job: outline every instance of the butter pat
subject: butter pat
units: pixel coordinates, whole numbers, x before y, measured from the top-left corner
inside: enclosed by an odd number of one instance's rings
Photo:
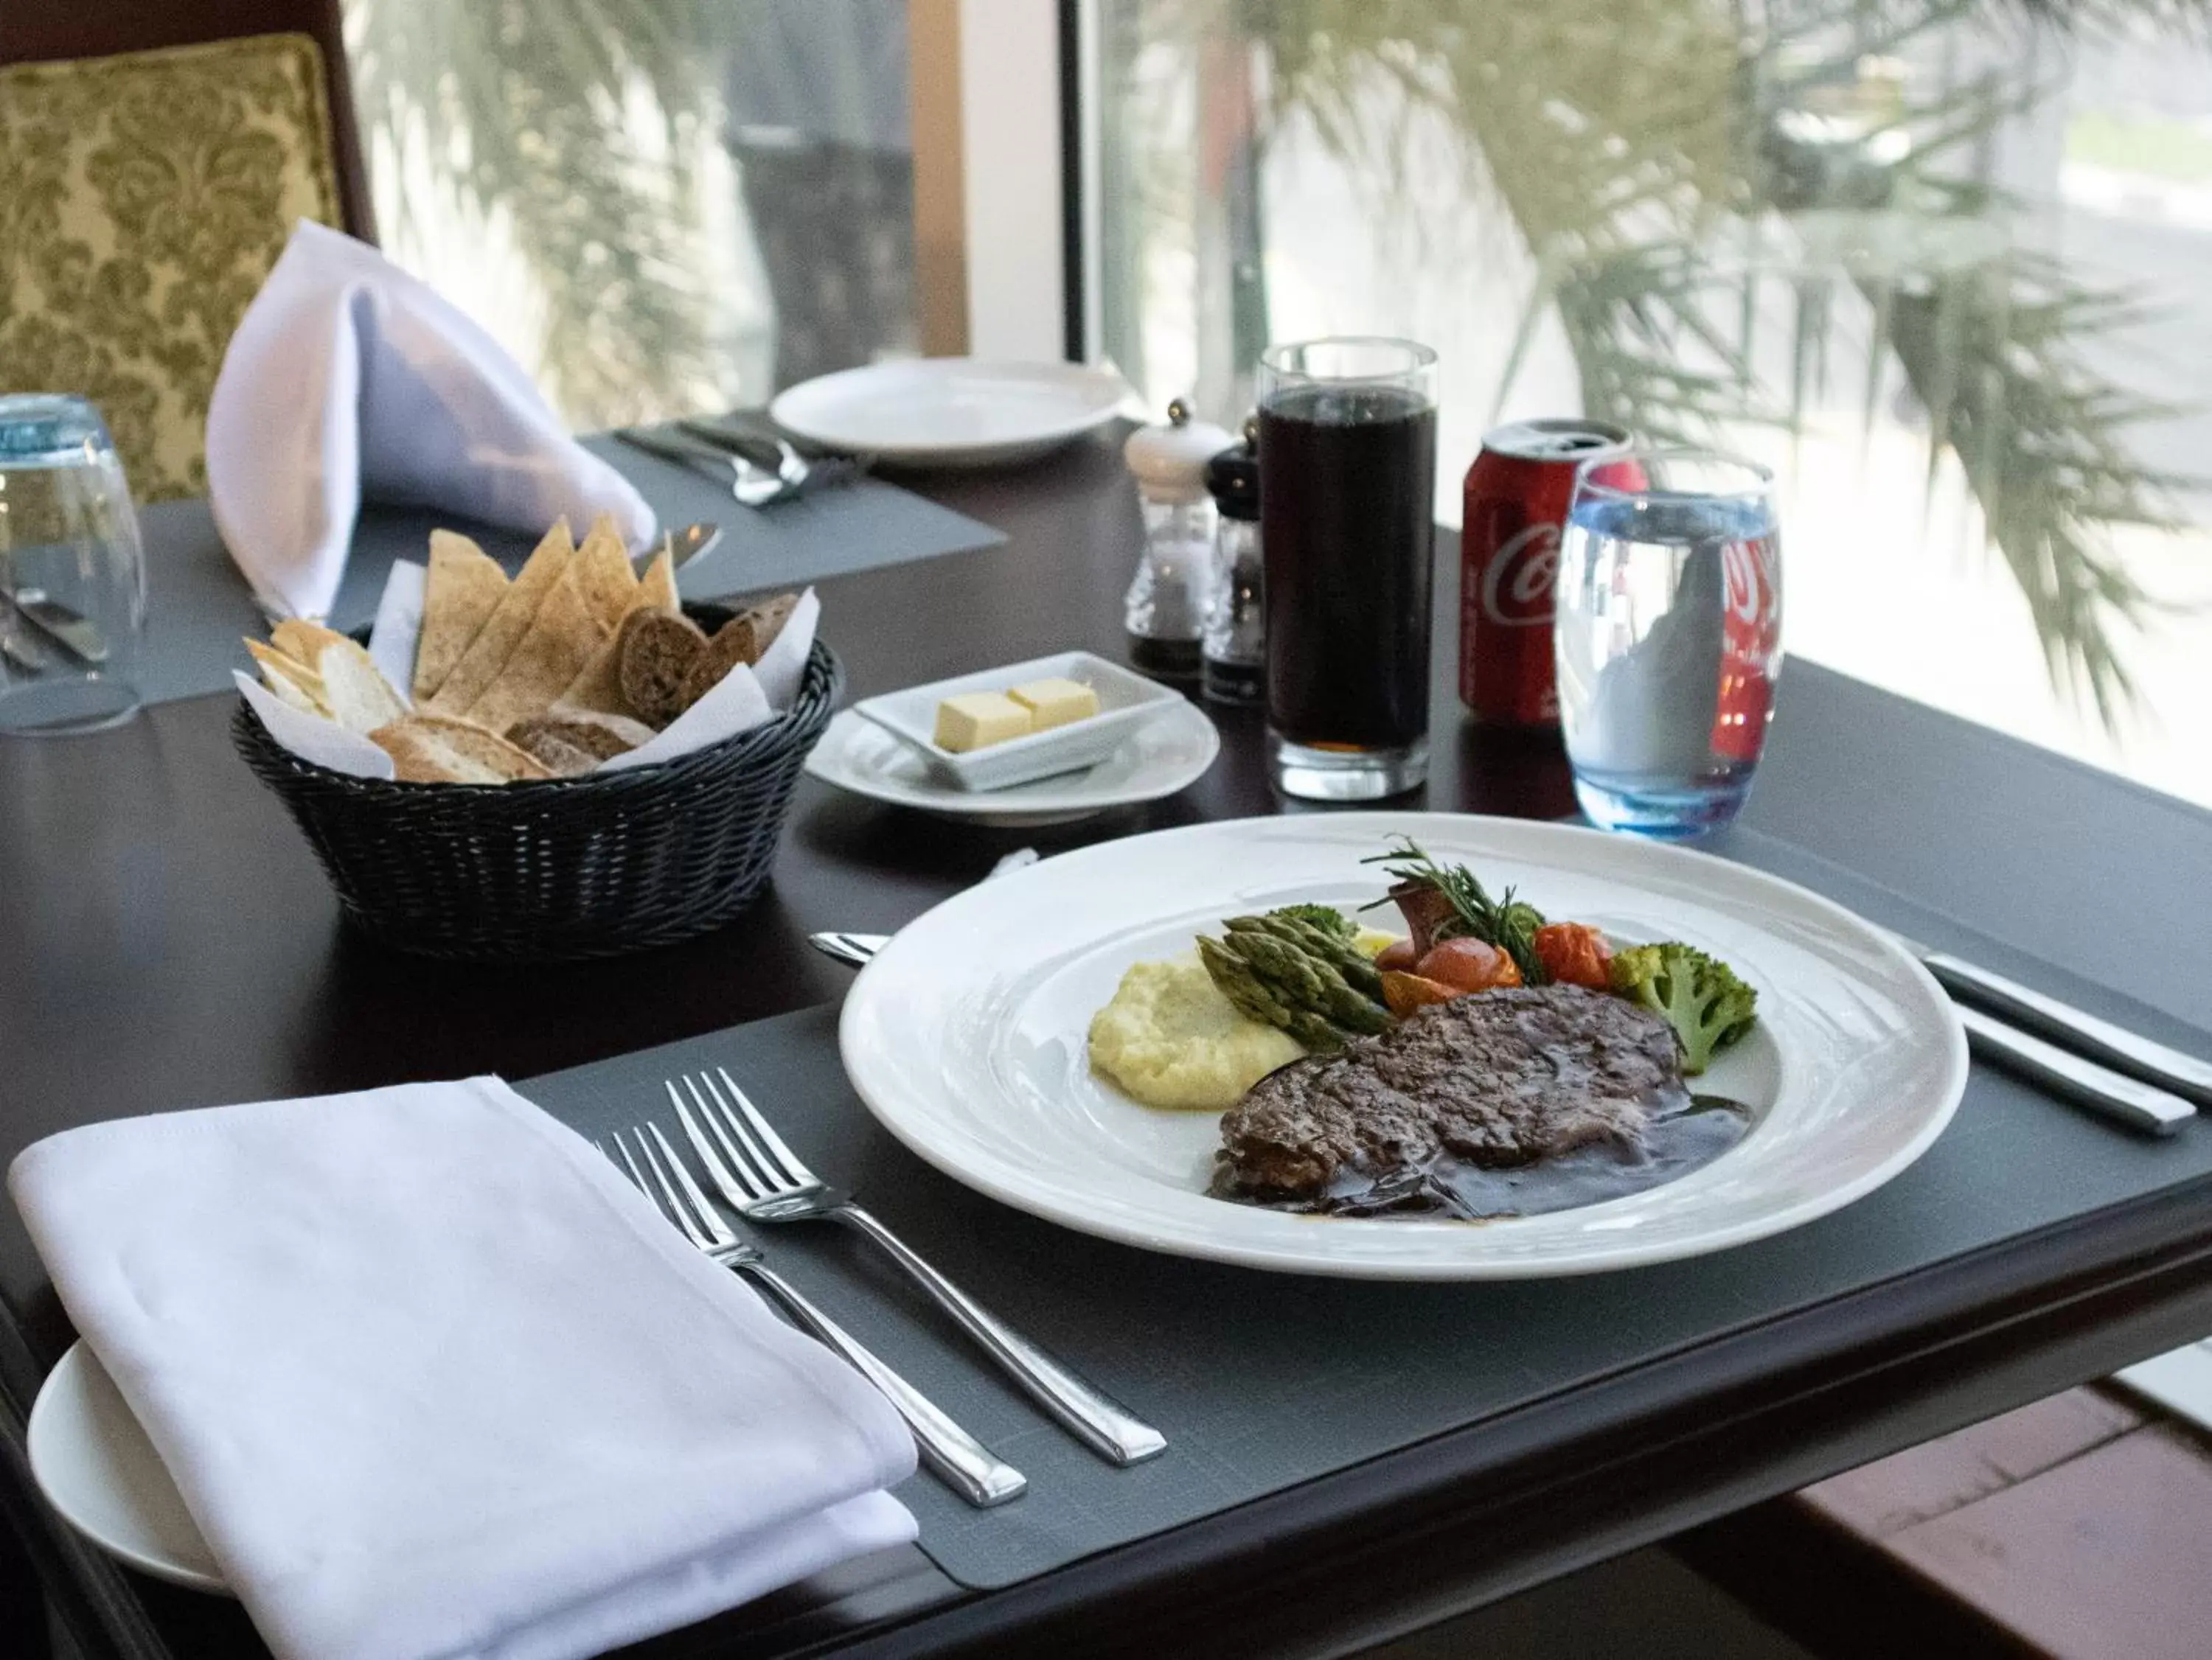
[[[1099,712],[1099,701],[1094,688],[1066,678],[1054,677],[1033,682],[1012,688],[1007,696],[1030,712],[1035,730],[1045,730],[1091,717]]]
[[[1031,712],[1006,694],[997,693],[972,693],[942,700],[937,711],[933,741],[939,748],[955,753],[969,752],[1026,735],[1033,730]]]

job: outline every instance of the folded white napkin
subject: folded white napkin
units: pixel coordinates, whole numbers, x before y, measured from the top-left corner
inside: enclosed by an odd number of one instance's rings
[[[610,465],[576,444],[513,359],[467,316],[366,245],[326,227],[301,221],[230,342],[211,397],[205,442],[211,508],[226,545],[264,603],[295,615],[326,616],[339,590],[362,496],[439,506],[497,525],[538,533],[562,514],[580,526],[609,512],[635,552],[653,538],[656,518],[639,493]]]
[[[912,1518],[883,1490],[912,1470],[913,1443],[889,1405],[830,1353],[781,1324],[734,1276],[701,1257],[592,1147],[491,1077],[115,1121],[56,1135],[19,1155],[9,1184],[68,1311],[147,1428],[223,1571],[279,1660],[567,1660],[683,1625],[854,1554],[913,1537]]]

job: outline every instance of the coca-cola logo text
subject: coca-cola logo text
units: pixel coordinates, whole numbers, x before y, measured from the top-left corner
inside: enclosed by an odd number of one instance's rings
[[[1480,600],[1483,617],[1491,623],[1509,627],[1549,626],[1554,615],[1554,589],[1559,560],[1559,527],[1553,523],[1531,524],[1498,547],[1486,563],[1481,577]]]

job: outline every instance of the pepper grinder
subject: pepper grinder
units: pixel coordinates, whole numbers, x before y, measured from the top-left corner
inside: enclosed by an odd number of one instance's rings
[[[1234,441],[1220,427],[1193,419],[1189,406],[1179,398],[1169,403],[1166,423],[1142,426],[1127,439],[1123,455],[1140,495],[1145,543],[1124,602],[1130,663],[1141,671],[1164,679],[1192,679],[1200,675],[1205,628],[1215,591],[1215,507],[1204,478],[1207,460]]]
[[[1203,636],[1202,695],[1211,702],[1249,705],[1265,701],[1265,625],[1255,421],[1247,421],[1243,443],[1213,455],[1206,465],[1206,481],[1218,515],[1217,560],[1212,606]]]

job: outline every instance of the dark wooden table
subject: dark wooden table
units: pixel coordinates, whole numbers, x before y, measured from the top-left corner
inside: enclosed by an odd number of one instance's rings
[[[1172,801],[1059,831],[1000,833],[953,826],[803,785],[772,892],[744,918],[708,939],[634,960],[534,971],[445,966],[393,956],[349,935],[304,843],[230,749],[228,697],[161,706],[123,731],[77,742],[0,743],[0,1158],[64,1126],[126,1114],[494,1070],[520,1077],[835,999],[848,978],[805,945],[814,929],[894,930],[1025,842],[1052,848],[1194,821],[1285,810],[1267,785],[1258,719],[1223,713],[1224,754],[1210,775]],[[1821,1329],[1745,1334],[1633,1409],[1480,1427],[985,1596],[963,1591],[915,1550],[887,1553],[653,1646],[657,1652],[775,1655],[841,1644],[854,1651],[1335,1653],[1414,1627],[2067,1387],[2212,1329],[2212,1247],[2198,1210],[2147,1204],[2007,1256],[1922,1277]],[[1946,903],[1972,924],[2212,1027],[2212,929],[2203,928],[2212,818],[1805,664],[1787,676],[1777,741],[1746,821],[1880,881],[1899,881],[1931,826],[1984,851]],[[1024,470],[921,483],[928,494],[1007,531],[1005,546],[826,583],[826,635],[845,657],[855,695],[1075,645],[1119,652],[1120,599],[1136,549],[1137,514],[1113,446],[1102,439]],[[11,1209],[0,1215],[0,1389],[8,1408],[0,1493],[53,1591],[97,1654],[258,1654],[235,1608],[136,1579],[69,1536],[25,1489],[21,1415],[71,1334]],[[1462,721],[1440,649],[1430,807],[1552,818],[1574,809],[1558,740],[1486,733]],[[2131,959],[2102,921],[2046,875],[2118,856],[2144,871],[2197,872],[2191,915],[2154,965]],[[2140,925],[2172,913],[2170,881],[2140,894]],[[1438,639],[1455,634],[1455,588],[1445,558]]]

